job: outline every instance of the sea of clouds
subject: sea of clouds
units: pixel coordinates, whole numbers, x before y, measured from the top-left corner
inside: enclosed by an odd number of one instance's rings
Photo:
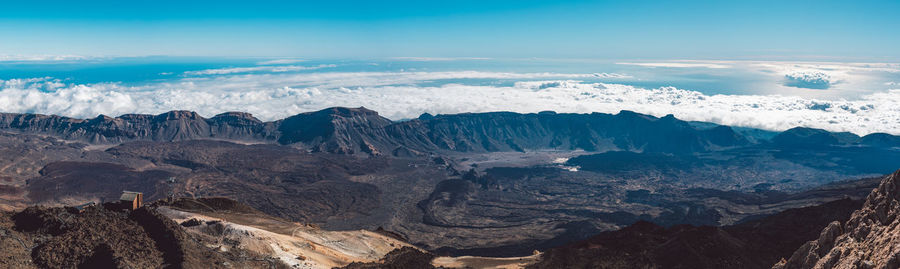
[[[82,118],[91,118],[101,114],[113,116],[130,113],[156,114],[171,110],[192,110],[208,117],[225,111],[246,111],[263,120],[273,120],[304,112],[335,106],[368,107],[393,120],[413,118],[425,112],[433,114],[498,111],[535,112],[550,110],[561,112],[586,113],[594,112],[613,113],[628,110],[659,116],[673,114],[680,119],[776,130],[802,126],[866,134],[876,132],[900,134],[900,89],[866,94],[854,100],[829,100],[777,95],[709,95],[696,91],[671,87],[643,88],[623,84],[584,82],[590,78],[628,76],[621,74],[507,73],[472,71],[450,72],[357,72],[269,73],[257,74],[234,69],[222,71],[212,70],[183,74],[177,79],[133,85],[118,83],[75,84],[51,77],[22,79],[0,80],[0,112],[53,114]],[[492,79],[514,81],[506,84],[471,85],[458,82],[466,79]],[[312,69],[325,68],[330,66],[316,66]]]

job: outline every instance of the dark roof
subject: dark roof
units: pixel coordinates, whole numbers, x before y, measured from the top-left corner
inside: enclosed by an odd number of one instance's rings
[[[136,199],[139,194],[143,194],[139,192],[137,192],[123,191],[122,195],[120,196],[120,200],[128,201],[132,201]]]

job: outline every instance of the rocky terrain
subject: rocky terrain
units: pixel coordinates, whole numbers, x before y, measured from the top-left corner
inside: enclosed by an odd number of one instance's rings
[[[897,243],[898,209],[900,170],[891,175],[881,178],[878,186],[863,200],[839,200],[816,206],[792,209],[773,215],[728,226],[717,227],[707,226],[678,225],[667,228],[648,222],[639,222],[617,231],[604,232],[585,240],[550,249],[544,253],[539,261],[527,268],[778,268],[900,268],[900,252],[895,247]]]
[[[218,251],[202,244],[197,238],[186,232],[178,224],[151,208],[141,208],[132,212],[123,212],[109,208],[109,204],[87,207],[83,211],[73,208],[30,207],[20,212],[5,212],[0,218],[0,249],[0,264],[8,268],[213,268],[289,268],[286,264],[267,256],[239,249],[227,252]]]
[[[896,247],[900,240],[900,193],[900,170],[882,180],[880,184],[867,198],[862,208],[854,212],[849,220],[832,222],[822,230],[817,239],[808,242],[801,247],[788,259],[780,262],[773,267],[778,269],[799,268],[900,268],[900,250]]]
[[[0,118],[0,209],[19,211],[31,205],[58,206],[114,201],[123,190],[143,192],[147,201],[183,198],[227,197],[279,219],[318,226],[329,231],[385,230],[429,255],[508,257],[512,260],[446,259],[444,264],[458,264],[461,260],[498,264],[586,239],[599,233],[619,230],[638,222],[655,223],[651,230],[665,238],[679,225],[734,227],[790,209],[813,206],[847,198],[863,200],[881,179],[875,177],[895,170],[900,157],[895,135],[874,134],[863,137],[800,127],[780,133],[683,121],[670,116],[660,118],[624,111],[618,114],[482,113],[431,116],[405,121],[390,121],[367,109],[333,108],[301,114],[274,122],[262,122],[245,113],[228,113],[207,119],[190,112],[172,112],[159,115],[128,115],[84,120],[28,114],[3,114]],[[211,234],[204,217],[188,215],[202,213],[173,209],[167,217],[187,221],[197,218],[197,238],[237,236],[230,233]],[[340,265],[364,256],[349,256],[323,264]],[[229,227],[250,231],[251,223],[231,223]],[[365,263],[378,261],[374,256],[365,256]]]
[[[205,245],[223,252],[235,250],[246,251],[274,259],[293,268],[328,268],[346,266],[352,263],[379,263],[380,260],[392,257],[389,253],[405,248],[421,252],[400,239],[394,238],[384,232],[363,230],[333,231],[322,230],[313,225],[296,223],[268,215],[253,208],[227,198],[210,198],[190,199],[182,198],[169,203],[161,203],[157,212],[181,224],[184,230],[196,238]]]
[[[425,213],[423,223],[429,225],[418,229],[466,237],[470,241],[455,241],[456,236],[435,238],[433,242],[438,242],[435,253],[454,255],[483,255],[520,256],[585,238],[603,231],[616,230],[638,221],[652,222],[666,227],[681,224],[717,226],[740,223],[793,208],[816,205],[846,197],[861,200],[877,185],[879,178],[874,178],[836,183],[797,193],[787,193],[765,190],[754,192],[725,191],[700,188],[659,188],[647,183],[633,183],[623,180],[601,181],[602,175],[587,173],[573,173],[551,169],[510,169],[504,177],[466,177],[441,181],[428,198],[420,202],[419,206]],[[414,238],[426,237],[406,227],[390,227]],[[483,230],[490,230],[501,237],[477,233]],[[631,189],[621,186],[636,186]]]
[[[250,207],[226,198],[212,198],[192,199],[182,198],[174,201],[157,203],[131,211],[120,211],[112,204],[90,206],[83,209],[68,207],[30,207],[21,211],[4,213],[0,219],[0,266],[20,268],[326,268],[348,266],[352,263],[380,265],[394,262],[397,251],[423,252],[401,241],[379,233],[365,230],[332,232],[267,215]],[[416,258],[429,266],[432,258]]]

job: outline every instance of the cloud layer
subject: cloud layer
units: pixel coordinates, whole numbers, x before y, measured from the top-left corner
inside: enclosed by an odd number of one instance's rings
[[[869,94],[855,100],[825,100],[773,95],[709,95],[694,91],[669,87],[649,89],[619,84],[582,82],[599,76],[595,74],[515,73],[465,71],[461,72],[356,72],[239,74],[235,72],[209,73],[218,75],[180,78],[176,80],[138,85],[124,85],[119,83],[71,84],[52,78],[0,80],[0,107],[4,112],[56,114],[83,118],[130,113],[158,113],[178,109],[196,111],[205,117],[228,111],[247,111],[266,121],[333,106],[364,106],[392,119],[414,118],[426,111],[430,114],[499,111],[536,112],[546,110],[580,113],[600,112],[615,113],[621,110],[630,110],[660,116],[672,114],[682,119],[777,130],[803,126],[866,134],[874,132],[900,133],[900,90]],[[419,84],[439,80],[468,79],[511,79],[518,82],[511,84],[478,86],[457,83]]]
[[[801,88],[816,89],[827,89],[831,87],[832,83],[832,78],[828,74],[821,72],[796,72],[785,75],[786,80],[784,84],[786,86]]]
[[[5,55],[0,55],[0,62],[24,62],[47,61],[65,61],[84,60],[92,58],[88,57],[76,55],[7,55],[3,54]]]
[[[720,62],[711,62],[689,61],[674,61],[672,62],[621,62],[616,64],[625,65],[629,65],[646,67],[650,67],[657,68],[655,67],[666,68],[699,68],[722,69],[731,68],[731,66]]]
[[[288,65],[266,66],[244,67],[223,68],[213,69],[208,69],[196,71],[191,71],[185,72],[185,75],[220,75],[242,73],[267,72],[277,73],[284,72],[293,72],[319,69],[326,68],[333,68],[337,66],[333,64],[323,64],[316,66],[306,66]]]

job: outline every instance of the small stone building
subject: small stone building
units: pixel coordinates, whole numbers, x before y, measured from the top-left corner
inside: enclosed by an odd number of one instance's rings
[[[123,191],[120,197],[120,202],[123,208],[126,208],[131,210],[135,210],[141,207],[143,202],[143,195],[141,192],[137,192]]]

